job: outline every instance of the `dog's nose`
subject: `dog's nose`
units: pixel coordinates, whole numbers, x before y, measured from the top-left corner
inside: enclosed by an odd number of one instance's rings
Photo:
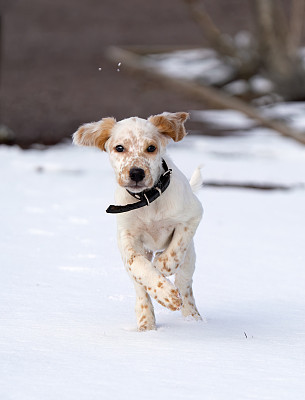
[[[143,180],[145,176],[145,173],[143,169],[139,168],[131,168],[129,175],[132,181],[139,182]]]

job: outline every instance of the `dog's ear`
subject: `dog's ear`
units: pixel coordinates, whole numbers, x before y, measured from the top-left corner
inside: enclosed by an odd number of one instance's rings
[[[73,135],[73,143],[80,146],[95,146],[106,152],[105,145],[107,141],[111,135],[111,131],[117,121],[114,118],[110,117],[108,118],[104,118],[98,122],[88,123],[81,126],[79,128]]]
[[[166,112],[157,115],[149,116],[148,121],[155,125],[161,134],[164,134],[172,138],[176,142],[180,141],[185,137],[187,133],[184,126],[184,122],[189,118],[189,114],[185,112],[181,112],[171,113]]]

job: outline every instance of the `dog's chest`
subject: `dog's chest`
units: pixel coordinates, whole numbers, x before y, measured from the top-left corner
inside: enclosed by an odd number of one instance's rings
[[[174,224],[168,221],[152,221],[148,223],[143,223],[139,226],[138,235],[140,236],[143,243],[146,248],[153,251],[163,250],[168,246],[170,242],[175,228]]]

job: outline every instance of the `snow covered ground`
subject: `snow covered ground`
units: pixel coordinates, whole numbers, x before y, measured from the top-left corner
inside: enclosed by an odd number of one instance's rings
[[[134,290],[121,262],[116,243],[115,217],[104,212],[112,201],[115,184],[107,155],[93,149],[63,145],[42,151],[0,147],[0,196],[1,200],[0,223],[0,400],[98,400],[139,398],[144,399],[265,400],[303,400],[305,395],[305,189],[267,192],[250,190],[205,188],[198,194],[206,212],[196,235],[197,265],[194,280],[194,291],[198,307],[208,321],[200,323],[184,321],[178,312],[171,312],[155,304],[158,330],[146,333],[137,333],[134,312]],[[305,183],[305,147],[258,129],[257,133],[247,137],[213,138],[190,137],[168,149],[172,157],[188,177],[198,164],[203,164],[204,179],[225,181],[296,184]]]

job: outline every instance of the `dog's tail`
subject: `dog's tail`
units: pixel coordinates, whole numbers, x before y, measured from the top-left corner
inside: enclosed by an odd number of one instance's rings
[[[201,165],[197,167],[193,173],[193,174],[189,182],[193,192],[195,193],[196,192],[202,187],[203,183],[201,172],[202,165]]]

